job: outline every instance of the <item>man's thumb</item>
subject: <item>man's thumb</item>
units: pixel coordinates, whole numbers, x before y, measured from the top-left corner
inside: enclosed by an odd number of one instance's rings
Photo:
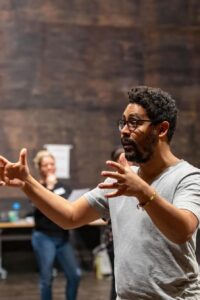
[[[20,151],[19,161],[22,165],[26,166],[27,164],[27,150],[28,149],[24,148]]]

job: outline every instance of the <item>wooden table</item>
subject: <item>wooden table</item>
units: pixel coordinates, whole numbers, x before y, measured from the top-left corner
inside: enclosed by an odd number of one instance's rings
[[[3,268],[2,255],[2,241],[17,240],[25,240],[30,239],[30,235],[25,234],[17,235],[2,235],[4,229],[8,229],[27,228],[33,228],[34,226],[34,221],[31,219],[24,219],[16,222],[0,222],[0,275],[1,279],[5,279],[7,278],[7,274],[8,272]]]

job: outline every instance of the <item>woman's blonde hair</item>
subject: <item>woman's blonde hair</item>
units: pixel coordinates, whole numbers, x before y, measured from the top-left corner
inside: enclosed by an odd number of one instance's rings
[[[39,169],[39,168],[41,164],[42,159],[45,157],[51,157],[54,161],[55,159],[55,157],[47,150],[42,150],[38,151],[34,159],[33,160],[34,164],[37,169]]]

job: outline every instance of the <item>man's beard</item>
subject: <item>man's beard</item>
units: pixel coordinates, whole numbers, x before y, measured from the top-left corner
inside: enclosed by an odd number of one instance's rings
[[[127,137],[123,137],[121,138],[121,142],[124,148],[125,154],[126,159],[131,162],[140,163],[144,163],[150,160],[154,152],[155,145],[158,143],[158,139],[157,135],[154,134],[156,133],[153,133],[147,137],[145,143],[145,145],[143,146],[138,145],[135,141]]]

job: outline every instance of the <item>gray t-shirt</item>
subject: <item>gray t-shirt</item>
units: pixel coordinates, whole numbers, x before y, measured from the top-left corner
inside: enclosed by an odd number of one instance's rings
[[[103,196],[110,190],[102,190],[97,187],[84,195],[92,206],[102,213],[102,217],[110,217],[112,222],[115,257],[115,268],[116,288],[119,300],[177,300],[200,300],[200,281],[198,267],[195,254],[196,242],[196,231],[190,240],[183,244],[178,245],[170,241],[159,231],[145,211],[141,209],[137,209],[138,198],[132,197],[122,196],[109,199]],[[182,160],[176,165],[170,167],[157,177],[151,185],[154,187],[158,194],[177,207],[188,210],[195,214],[200,222],[200,170]]]

